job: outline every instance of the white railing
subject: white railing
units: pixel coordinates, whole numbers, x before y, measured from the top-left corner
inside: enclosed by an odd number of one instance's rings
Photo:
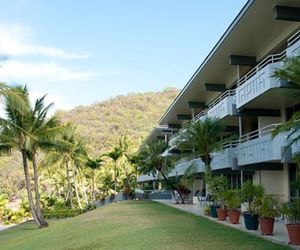
[[[207,114],[207,112],[208,111],[204,110],[202,111],[195,116],[194,115],[193,120],[194,122],[198,120],[203,116]]]
[[[215,106],[227,97],[232,96],[234,96],[236,93],[235,89],[231,90],[228,90],[224,92],[210,103],[208,106],[210,108],[214,107]]]
[[[256,74],[263,68],[269,64],[274,63],[280,61],[282,61],[286,56],[286,50],[285,50],[280,53],[271,55],[270,55],[267,57],[262,61],[255,67],[252,69],[246,74],[241,78],[238,81],[238,86],[240,86],[246,82],[249,79]]]
[[[268,134],[271,134],[274,129],[280,125],[281,125],[281,123],[277,123],[275,124],[271,124],[262,128],[258,129],[247,134],[241,136],[239,140],[240,142],[240,143],[248,141]]]
[[[296,43],[296,42],[300,40],[300,30],[298,30],[293,36],[289,38],[287,42],[287,46],[289,47]]]

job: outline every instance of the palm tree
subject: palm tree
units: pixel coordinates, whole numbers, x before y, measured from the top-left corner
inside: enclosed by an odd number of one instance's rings
[[[95,201],[95,171],[101,167],[103,163],[103,159],[102,158],[94,159],[88,158],[87,163],[86,161],[86,166],[92,170],[92,201]]]
[[[286,58],[284,64],[282,68],[275,71],[274,76],[280,79],[286,80],[288,82],[288,86],[292,89],[293,93],[289,93],[289,98],[293,99],[298,102],[299,101],[300,87],[300,56],[296,56],[294,57]],[[279,134],[284,132],[288,133],[287,139],[290,140],[289,144],[286,146],[288,147],[300,140],[300,111],[296,111],[293,115],[288,121],[280,125],[274,130],[272,134],[273,138]],[[298,167],[298,175],[296,179],[292,185],[292,189],[296,189],[298,194],[300,187],[300,154],[295,154],[297,155],[293,157],[296,162]]]
[[[60,139],[56,140],[56,146],[53,150],[49,151],[44,162],[44,165],[48,165],[59,164],[65,168],[66,173],[67,185],[68,189],[67,200],[69,200],[71,209],[73,209],[73,192],[72,188],[70,172],[72,171],[73,175],[73,181],[77,200],[79,207],[83,207],[81,205],[78,189],[76,175],[78,171],[79,166],[83,166],[86,160],[87,154],[86,144],[84,140],[75,132],[75,128],[70,124],[65,124],[64,132]]]
[[[173,182],[166,176],[170,170],[172,165],[170,159],[162,156],[163,152],[168,148],[168,144],[163,141],[158,140],[145,145],[144,145],[138,153],[138,157],[137,161],[139,166],[139,172],[146,174],[151,174],[156,177],[159,172],[166,183],[173,191],[177,191],[183,204],[184,203],[184,199],[180,191]]]
[[[34,186],[36,199],[36,210],[38,215],[42,223],[45,227],[49,225],[44,219],[42,215],[40,202],[39,183],[39,177],[36,157],[38,149],[40,149],[47,152],[49,150],[56,147],[56,140],[63,132],[64,128],[60,124],[59,120],[54,116],[47,120],[47,114],[52,105],[45,106],[44,102],[45,96],[41,98],[36,100],[35,104],[33,109],[31,108],[27,115],[29,118],[31,126],[29,131],[26,131],[31,135],[28,139],[28,144],[31,145],[28,149],[28,159],[32,161],[34,176]]]
[[[0,149],[3,152],[11,152],[12,149],[17,149],[21,152],[24,172],[29,204],[32,216],[39,227],[45,227],[49,225],[40,217],[41,213],[37,213],[32,194],[31,189],[30,177],[28,165],[28,157],[36,156],[35,155],[38,143],[43,140],[45,142],[50,141],[50,134],[46,135],[46,131],[41,132],[41,128],[37,124],[39,120],[38,116],[39,112],[33,112],[33,111],[30,105],[27,88],[17,87],[13,91],[18,92],[18,96],[22,96],[23,101],[22,101],[24,109],[18,109],[15,104],[14,97],[10,95],[5,97],[5,107],[7,118],[0,118],[1,129],[0,140],[1,140]],[[36,187],[35,186],[37,204],[39,204],[38,177],[36,166],[36,162],[34,159],[35,172],[34,176]],[[46,117],[47,109],[43,113]]]
[[[300,56],[296,56],[294,57],[286,58],[284,64],[282,68],[275,71],[274,76],[275,77],[286,80],[288,82],[288,86],[293,90],[293,94],[289,93],[290,97],[298,101],[300,92]],[[273,132],[273,137],[277,136],[280,133],[284,132],[288,132],[288,139],[291,139],[290,145],[300,140],[300,133],[298,133],[300,129],[300,111],[294,113],[292,117],[286,122],[276,128]]]
[[[116,146],[117,147],[115,147],[108,153],[103,155],[106,156],[112,159],[114,163],[114,190],[117,191],[117,163],[118,159],[122,157],[123,156],[123,152],[121,148]]]
[[[199,157],[205,164],[206,168],[206,172],[209,174],[211,170],[212,153],[220,149],[222,142],[222,135],[225,130],[225,126],[223,122],[219,119],[211,118],[207,118],[203,121],[199,121],[188,124],[185,129],[179,136],[177,142],[177,146],[181,149],[188,149],[193,150],[194,156]]]

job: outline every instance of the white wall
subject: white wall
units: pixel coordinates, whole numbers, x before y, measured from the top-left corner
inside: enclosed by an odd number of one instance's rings
[[[288,194],[288,191],[286,194],[286,187],[285,183],[286,175],[285,171],[275,171],[270,170],[266,171],[255,171],[254,180],[254,184],[260,184],[264,187],[266,195],[267,194],[271,194],[277,197],[282,201],[285,201]]]

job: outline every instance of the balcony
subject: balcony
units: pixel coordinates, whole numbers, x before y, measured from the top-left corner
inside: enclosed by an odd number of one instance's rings
[[[296,34],[289,39],[288,40],[288,47],[286,51],[286,55],[287,57],[291,57],[300,55],[300,29]]]
[[[141,175],[137,177],[137,182],[140,183],[145,182],[152,181],[156,180],[156,177],[154,177],[151,175]]]
[[[194,167],[190,169],[191,171],[191,173],[199,173],[204,172],[204,164],[199,158],[193,159],[191,160],[187,158],[182,158],[184,159],[179,160],[175,166],[171,171],[169,174],[169,177],[179,176],[184,175],[186,171],[189,167],[193,166]]]
[[[211,103],[209,104],[208,113],[208,117],[216,118],[220,118],[221,119],[227,116],[231,116],[235,114],[236,112],[236,95],[235,90],[227,90],[221,95]]]
[[[212,170],[231,169],[235,170],[236,168],[237,170],[237,142],[232,142],[234,143],[231,143],[223,145],[223,149],[219,152],[213,154],[213,159],[211,165]]]
[[[282,61],[286,55],[286,51],[283,51],[281,54],[271,55],[264,60],[254,68],[250,71],[238,81],[238,86],[236,90],[236,105],[237,109],[238,109],[245,105],[264,93],[272,89],[282,87],[284,83],[278,79],[271,76],[275,73],[273,72],[282,66]]]
[[[240,139],[240,143],[237,147],[238,165],[240,166],[244,165],[260,163],[265,162],[286,162],[289,157],[286,155],[288,151],[285,149],[288,144],[287,137],[285,133],[280,134],[273,139],[271,133],[279,124],[273,124],[265,127],[242,136]]]

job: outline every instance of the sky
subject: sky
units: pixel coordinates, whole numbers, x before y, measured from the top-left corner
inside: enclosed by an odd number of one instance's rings
[[[6,82],[10,84],[27,84],[31,94],[31,98],[35,99],[47,93],[48,102],[54,102],[54,109],[70,109],[76,106],[90,104],[108,99],[115,96],[135,92],[159,91],[167,87],[183,88],[187,82],[245,4],[247,0],[232,0],[228,1],[214,0],[109,0],[91,0],[87,1],[79,0],[0,0],[1,11],[0,22],[0,55],[2,59],[0,65],[0,82]]]

